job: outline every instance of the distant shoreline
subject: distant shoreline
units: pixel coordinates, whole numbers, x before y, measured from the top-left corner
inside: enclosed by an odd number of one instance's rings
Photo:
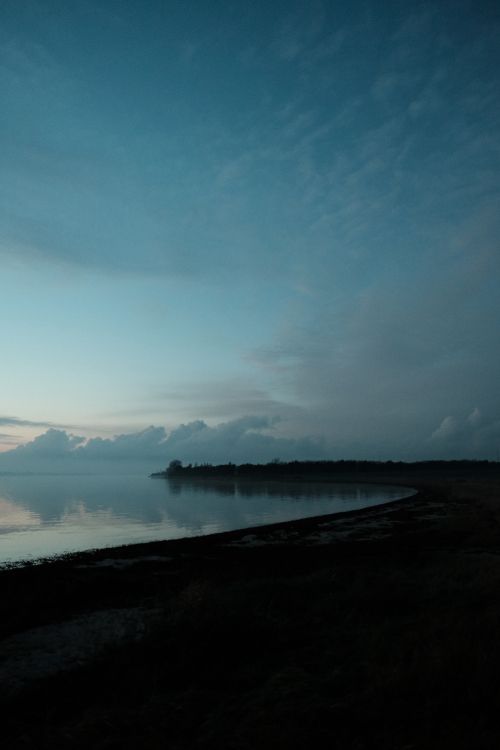
[[[461,475],[468,476],[500,473],[500,462],[485,460],[437,460],[410,462],[398,461],[343,460],[329,461],[294,461],[284,462],[277,459],[264,464],[235,464],[231,463],[221,464],[189,464],[184,466],[180,460],[173,460],[166,469],[150,474],[150,478],[201,479],[213,478],[228,479],[277,479],[281,481],[310,479],[316,481],[337,481],[348,476],[355,482],[365,476],[371,477],[375,474],[382,474],[387,477],[395,475],[428,476],[433,477],[444,474],[448,477]]]

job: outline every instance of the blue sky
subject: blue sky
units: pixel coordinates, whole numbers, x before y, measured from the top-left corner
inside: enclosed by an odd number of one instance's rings
[[[179,446],[191,460],[223,460],[232,443],[220,442],[221,430],[236,431],[242,461],[279,455],[377,458],[496,457],[500,444],[499,249],[500,16],[496,3],[334,3],[123,2],[6,0],[0,11],[0,249],[1,289],[0,450],[10,451],[52,429],[82,438],[145,435],[162,445],[181,424],[205,424],[204,445]],[[166,432],[143,432],[152,424]]]

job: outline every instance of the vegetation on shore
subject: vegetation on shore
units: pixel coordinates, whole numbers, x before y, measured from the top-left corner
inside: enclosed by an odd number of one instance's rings
[[[499,471],[500,462],[484,460],[435,460],[412,462],[390,461],[350,460],[291,461],[285,462],[277,459],[264,464],[247,463],[238,465],[233,463],[217,464],[204,463],[183,465],[182,461],[176,459],[171,461],[165,470],[153,473],[152,477],[194,478],[199,477],[244,477],[283,478],[300,477],[309,478],[329,476],[333,478],[349,475],[382,473],[389,476],[402,473],[413,475],[432,474],[436,475],[451,474],[489,473]]]

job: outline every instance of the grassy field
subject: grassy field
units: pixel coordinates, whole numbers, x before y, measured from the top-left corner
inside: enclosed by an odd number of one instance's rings
[[[6,748],[173,748],[228,749],[332,747],[344,750],[432,748],[497,748],[500,744],[500,480],[471,477],[410,480],[420,491],[414,498],[376,509],[201,539],[149,544],[74,556],[49,564],[0,572],[1,612],[2,745]],[[404,475],[391,482],[406,484]]]

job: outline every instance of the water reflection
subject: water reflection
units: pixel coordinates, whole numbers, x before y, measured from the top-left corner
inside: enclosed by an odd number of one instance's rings
[[[227,496],[253,497],[261,495],[271,498],[278,498],[286,500],[296,499],[301,500],[308,498],[329,498],[342,501],[358,500],[364,498],[372,498],[378,489],[378,485],[357,483],[340,483],[305,481],[290,481],[239,479],[219,479],[207,478],[199,479],[167,477],[155,479],[154,481],[166,481],[172,494],[178,495],[183,493],[208,494],[218,493]],[[399,497],[401,488],[395,488],[391,486],[381,486],[384,495]]]
[[[27,528],[40,525],[41,521],[40,516],[26,509],[22,505],[18,505],[5,498],[0,497],[0,534],[15,530],[21,528]]]
[[[0,562],[44,556],[70,551],[158,539],[178,538],[360,508],[412,494],[407,488],[367,485],[243,480],[155,479],[115,475],[111,476],[0,476]]]

